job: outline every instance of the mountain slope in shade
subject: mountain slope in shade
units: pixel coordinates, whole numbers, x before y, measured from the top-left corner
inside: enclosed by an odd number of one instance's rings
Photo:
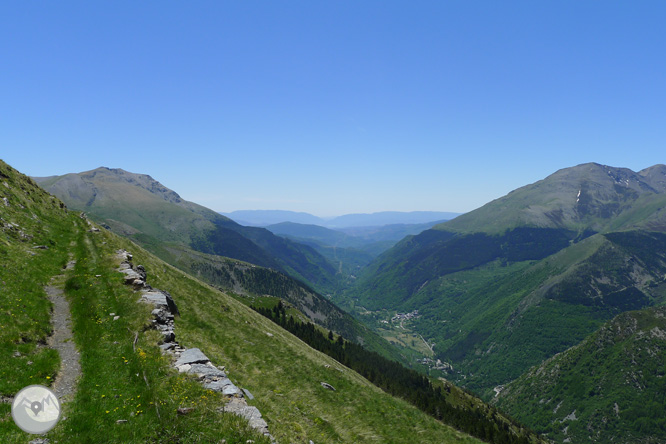
[[[230,219],[197,204],[183,200],[179,195],[147,175],[130,173],[120,169],[99,168],[88,172],[34,179],[45,189],[61,198],[68,206],[88,213],[97,220],[105,223],[116,232],[130,237],[145,246],[171,242],[186,245],[201,252],[229,257],[283,271],[324,291],[331,291],[335,286],[335,269],[327,260],[311,248],[276,236],[265,229],[241,226]]]
[[[557,443],[569,442],[576,443],[588,442],[605,443],[619,442],[626,443],[666,442],[666,308],[662,307],[624,313],[616,317],[578,345],[532,368],[525,374],[502,389],[493,401]]]
[[[620,313],[663,303],[666,297],[666,195],[663,191],[664,166],[656,166],[638,173],[594,164],[586,164],[558,172],[535,184],[521,188],[481,208],[415,236],[408,237],[383,254],[365,269],[353,289],[335,299],[345,307],[362,307],[358,312],[386,309],[402,312],[420,311],[411,326],[434,346],[436,357],[453,365],[454,371],[446,377],[489,396],[494,386],[510,382],[532,366],[576,344],[608,320]]]

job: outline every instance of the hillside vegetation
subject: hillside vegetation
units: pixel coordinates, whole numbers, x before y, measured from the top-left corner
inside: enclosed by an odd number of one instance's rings
[[[581,343],[535,367],[503,389],[493,402],[512,411],[522,420],[531,424],[554,442],[587,442],[612,443],[664,442],[666,438],[666,319],[666,307],[658,307],[620,314]]]
[[[87,221],[68,211],[61,202],[42,191],[29,179],[0,162],[0,190],[7,203],[0,202],[2,222],[0,267],[3,289],[0,350],[2,354],[0,396],[9,397],[19,388],[37,382],[48,386],[56,378],[60,364],[56,353],[43,345],[50,332],[49,319],[50,305],[43,288],[48,282],[62,286],[71,305],[74,339],[80,352],[82,373],[73,399],[64,405],[65,417],[47,436],[50,440],[64,442],[217,442],[223,438],[229,443],[268,442],[247,427],[244,419],[217,411],[223,400],[191,379],[171,369],[158,347],[159,333],[144,327],[150,324],[150,307],[137,303],[139,295],[123,284],[123,275],[116,270],[115,252],[122,247],[133,252],[135,263],[144,265],[152,285],[172,293],[182,316],[175,320],[179,343],[202,349],[217,365],[224,365],[237,386],[249,389],[278,441],[299,443],[368,442],[415,442],[477,442],[423,413],[406,402],[386,394],[353,371],[317,351],[231,297],[183,273],[130,242],[105,230],[91,231]],[[0,403],[0,437],[3,442],[25,442],[26,435],[13,425],[7,403]],[[191,414],[177,415],[178,407],[193,407]],[[331,383],[335,391],[322,387],[321,382]]]
[[[169,263],[219,288],[241,294],[266,295],[277,289],[289,288],[283,295],[306,314],[313,321],[392,359],[407,361],[392,346],[320,295],[319,290],[331,291],[343,280],[331,264],[311,247],[274,235],[270,231],[260,228],[242,226],[204,207],[181,199],[179,195],[148,176],[128,172],[118,169],[99,168],[89,172],[36,179],[42,187],[62,198],[69,207],[84,211],[93,219],[108,226],[114,231],[133,240]],[[300,302],[296,301],[299,296],[305,299]]]
[[[279,270],[310,284],[320,291],[333,291],[336,285],[335,268],[324,258],[311,248],[274,235],[265,229],[241,226],[230,219],[204,207],[184,200],[176,193],[147,175],[131,173],[120,169],[100,168],[87,172],[34,179],[45,189],[60,198],[71,208],[86,212],[95,220],[108,226],[115,232],[126,236],[147,247],[154,247],[170,243],[186,246],[200,252],[228,257]]]
[[[415,236],[407,237],[368,266],[350,291],[337,296],[339,304],[356,311],[361,318],[374,319],[379,309],[403,312],[420,311],[409,327],[422,335],[433,348],[436,357],[452,365],[445,374],[447,378],[474,390],[489,399],[495,386],[508,383],[536,364],[576,344],[619,313],[663,303],[666,292],[666,193],[666,166],[660,165],[639,172],[593,164],[586,164],[558,172],[541,181],[517,190],[481,208]]]

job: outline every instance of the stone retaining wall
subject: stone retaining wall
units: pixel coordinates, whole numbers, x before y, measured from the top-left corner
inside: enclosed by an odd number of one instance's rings
[[[185,348],[175,340],[174,321],[179,312],[173,297],[166,291],[155,289],[147,284],[147,273],[143,266],[139,265],[135,267],[132,263],[132,255],[124,250],[118,250],[117,255],[120,260],[119,271],[125,275],[125,284],[132,285],[135,290],[141,293],[141,301],[153,305],[153,326],[163,334],[163,342],[160,346],[163,352],[172,356],[172,366],[182,373],[190,374],[197,378],[206,389],[222,393],[226,400],[225,404],[220,408],[221,411],[233,413],[247,419],[250,426],[275,442],[268,430],[268,426],[257,407],[247,405],[246,396],[253,399],[249,391],[240,389],[228,378],[224,367],[216,367],[205,354],[198,348]]]

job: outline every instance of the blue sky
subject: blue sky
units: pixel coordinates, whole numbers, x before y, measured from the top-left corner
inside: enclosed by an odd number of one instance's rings
[[[0,157],[25,174],[40,176],[78,172],[106,166],[150,175],[190,200],[222,212],[243,209],[286,209],[328,216],[357,212],[429,210],[465,212],[565,167],[591,161],[638,170],[666,160],[666,3],[605,1],[251,1],[57,2],[0,2]]]

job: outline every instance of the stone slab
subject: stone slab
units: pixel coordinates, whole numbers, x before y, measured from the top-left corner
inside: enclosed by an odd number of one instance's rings
[[[177,367],[184,364],[188,364],[205,363],[210,361],[208,357],[198,348],[192,348],[186,350],[182,352],[179,358],[174,365]]]

